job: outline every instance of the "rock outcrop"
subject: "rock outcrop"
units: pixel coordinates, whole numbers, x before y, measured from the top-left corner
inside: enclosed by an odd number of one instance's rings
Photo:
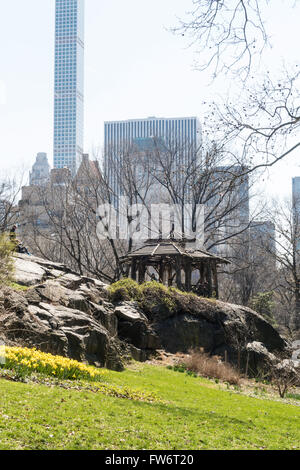
[[[287,344],[274,328],[258,314],[247,308],[214,300],[204,299],[194,296],[187,301],[177,293],[177,309],[172,311],[159,304],[150,302],[147,308],[142,308],[137,302],[124,302],[114,305],[109,301],[107,291],[108,286],[97,280],[81,276],[67,269],[64,265],[25,255],[17,255],[15,265],[15,279],[18,284],[28,287],[23,291],[17,291],[7,287],[0,292],[0,335],[7,341],[30,346],[35,346],[45,351],[66,356],[93,364],[118,370],[122,369],[122,357],[130,356],[137,360],[145,360],[151,352],[162,349],[171,353],[186,352],[192,348],[201,347],[212,354],[227,356],[232,363],[240,362],[241,368],[246,363],[255,374],[263,365],[263,354],[287,355]],[[260,342],[265,350],[260,354],[256,347]],[[251,342],[253,347],[248,346]]]
[[[122,346],[117,336],[117,319],[114,313],[114,307],[105,300],[105,285],[99,281],[81,276],[71,272],[63,265],[24,255],[17,255],[15,266],[15,280],[21,285],[30,287],[26,290],[17,292],[10,288],[3,289],[1,294],[0,323],[0,334],[10,342],[30,346],[34,346],[44,351],[69,357],[96,365],[118,370],[122,370]]]
[[[272,326],[260,315],[248,308],[219,301],[194,297],[188,303],[184,300],[183,305],[179,304],[175,311],[167,311],[163,306],[160,310],[156,304],[151,311],[144,311],[140,317],[133,320],[128,316],[126,320],[122,319],[120,324],[119,331],[123,338],[139,347],[153,349],[159,348],[171,353],[182,352],[187,352],[191,349],[200,347],[210,354],[228,358],[231,363],[239,365],[244,371],[247,363],[247,370],[254,375],[259,372],[263,373],[264,365],[269,365],[269,356],[289,357],[290,353],[287,343]],[[250,344],[261,344],[266,353],[266,357],[250,348]],[[119,309],[124,308],[129,309],[130,303],[120,304]],[[131,303],[132,309],[136,311],[136,305]],[[147,321],[143,320],[143,316],[147,316]]]

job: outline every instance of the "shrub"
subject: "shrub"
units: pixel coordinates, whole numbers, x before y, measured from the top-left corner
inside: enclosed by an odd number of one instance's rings
[[[140,300],[142,295],[141,290],[141,286],[135,281],[129,278],[125,278],[118,281],[110,286],[108,290],[109,296],[112,302],[126,301],[135,300]]]
[[[162,306],[169,311],[174,311],[176,307],[176,302],[173,293],[165,286],[155,281],[147,282],[140,285],[135,281],[129,278],[125,278],[111,285],[108,290],[109,295],[111,302],[129,301],[133,300],[138,302],[142,308],[143,308],[147,311],[152,311],[153,308],[157,306]]]
[[[0,236],[0,285],[7,282],[11,280],[13,272],[14,267],[12,255],[14,250],[14,246],[9,239],[6,233],[2,233]]]
[[[286,359],[276,364],[272,364],[271,367],[272,381],[273,385],[277,390],[281,398],[284,398],[290,388],[299,385],[300,381],[300,375],[298,371],[294,367],[294,363],[290,360]]]
[[[184,360],[184,364],[187,370],[191,371],[205,377],[215,379],[219,379],[232,385],[239,385],[240,381],[240,375],[230,364],[222,362],[220,358],[216,356],[211,356],[203,351],[203,349],[198,350],[192,350],[189,356]]]
[[[142,294],[141,307],[150,312],[157,306],[162,307],[169,312],[174,312],[176,309],[176,301],[174,296],[170,289],[162,284],[155,281],[147,282],[141,285]]]

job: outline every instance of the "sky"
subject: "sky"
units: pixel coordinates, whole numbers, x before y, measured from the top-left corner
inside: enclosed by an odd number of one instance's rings
[[[85,0],[85,152],[91,154],[100,153],[103,145],[103,133],[104,121],[137,118],[145,118],[149,116],[168,117],[198,116],[202,123],[205,115],[202,102],[226,93],[226,82],[222,79],[211,85],[210,75],[195,70],[193,64],[195,56],[186,39],[171,33],[170,28],[176,25],[178,17],[183,18],[192,6],[192,0]],[[27,171],[34,162],[37,152],[46,152],[52,166],[53,124],[54,53],[54,26],[55,0],[0,0],[0,135],[1,139],[0,160],[0,172],[15,171]],[[268,59],[274,70],[283,58],[290,63],[298,60],[297,52],[300,10],[299,2],[293,9],[288,8],[295,0],[274,0],[267,16],[272,36],[273,49],[269,51]],[[289,194],[291,189],[291,176],[300,175],[297,154],[271,171],[269,180],[264,181],[268,193]]]

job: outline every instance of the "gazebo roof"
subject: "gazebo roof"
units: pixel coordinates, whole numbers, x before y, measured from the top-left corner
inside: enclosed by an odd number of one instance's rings
[[[185,258],[188,258],[192,261],[208,261],[213,260],[220,264],[230,264],[230,262],[224,258],[215,255],[207,251],[198,249],[186,248],[187,242],[169,239],[165,240],[148,240],[143,247],[129,253],[126,256],[122,257],[122,261],[125,262],[132,259],[146,258],[154,260],[161,257],[174,256],[181,256]]]

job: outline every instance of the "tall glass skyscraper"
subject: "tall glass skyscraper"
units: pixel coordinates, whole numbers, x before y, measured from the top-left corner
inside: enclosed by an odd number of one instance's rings
[[[59,168],[68,167],[74,174],[79,166],[83,152],[83,125],[84,103],[84,0],[56,0],[55,31],[55,85],[54,108],[54,167]]]

